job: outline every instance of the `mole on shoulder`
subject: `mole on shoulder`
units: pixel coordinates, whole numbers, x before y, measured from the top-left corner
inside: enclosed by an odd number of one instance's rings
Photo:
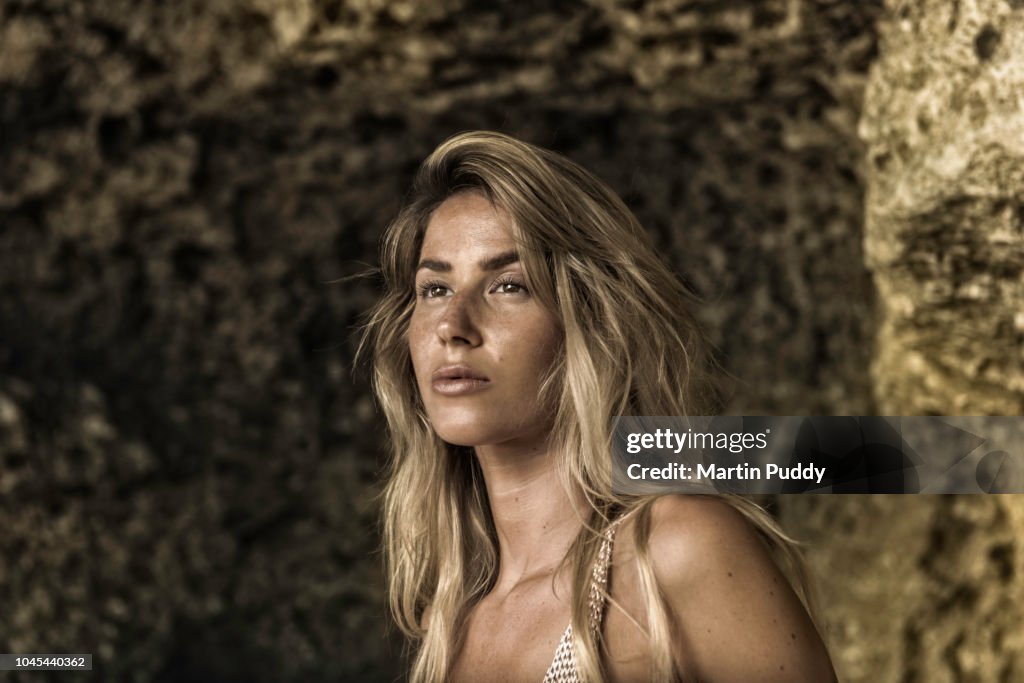
[[[791,637],[794,641],[796,638],[796,636],[794,632],[791,632]]]
[[[784,665],[780,665],[780,667],[779,667],[781,671],[784,671],[785,669]]]
[[[732,577],[733,575],[733,573],[731,572],[729,572],[727,573],[729,577]]]

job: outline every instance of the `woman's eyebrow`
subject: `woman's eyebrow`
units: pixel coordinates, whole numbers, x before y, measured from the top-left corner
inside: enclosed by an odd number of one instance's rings
[[[478,264],[481,269],[485,271],[495,270],[519,261],[519,256],[517,252],[513,251],[509,251],[483,260]]]
[[[452,270],[452,265],[448,262],[429,259],[422,259],[416,268],[417,272],[422,269],[426,269],[441,272],[448,272]]]
[[[515,251],[509,251],[482,260],[478,262],[478,266],[481,270],[488,271],[495,270],[519,261],[519,254]],[[438,272],[449,272],[453,269],[450,262],[431,259],[422,259],[417,267],[417,270],[426,269]]]

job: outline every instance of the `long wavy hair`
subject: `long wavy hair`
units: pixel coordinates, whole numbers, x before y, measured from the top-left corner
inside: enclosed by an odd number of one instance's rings
[[[407,335],[415,300],[414,276],[426,227],[435,208],[458,192],[480,192],[509,215],[524,274],[536,298],[559,320],[563,344],[537,398],[554,405],[553,448],[557,473],[567,491],[580,490],[586,502],[585,522],[563,562],[572,577],[571,614],[577,665],[585,681],[606,679],[601,633],[590,628],[588,606],[590,574],[604,531],[615,517],[636,516],[636,548],[653,664],[658,680],[679,680],[682,668],[672,655],[672,622],[656,582],[648,547],[652,496],[622,496],[613,492],[610,456],[613,415],[707,415],[719,409],[715,367],[704,335],[689,311],[696,299],[656,254],[646,231],[618,196],[598,178],[561,155],[495,132],[466,132],[444,141],[420,166],[407,202],[383,236],[380,263],[384,293],[368,315],[358,355],[372,354],[373,386],[390,429],[390,457],[383,495],[383,540],[390,609],[400,629],[417,645],[411,675],[412,682],[445,681],[462,638],[468,612],[493,586],[498,572],[498,543],[482,476],[472,449],[447,444],[435,433],[422,404],[413,371]],[[812,615],[806,576],[795,544],[761,507],[739,496],[724,496],[761,534]]]

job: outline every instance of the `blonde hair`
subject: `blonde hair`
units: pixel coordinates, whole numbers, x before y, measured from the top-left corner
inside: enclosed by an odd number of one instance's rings
[[[434,432],[419,397],[406,336],[414,303],[414,273],[426,227],[433,211],[450,196],[463,191],[480,192],[511,217],[513,235],[531,292],[559,319],[563,334],[562,350],[544,383],[543,397],[554,406],[553,448],[563,486],[582,490],[590,515],[564,560],[572,575],[571,610],[578,668],[585,681],[605,679],[601,635],[590,628],[587,600],[591,567],[596,558],[602,533],[614,517],[635,513],[638,565],[655,668],[659,681],[680,679],[679,665],[672,656],[670,616],[657,587],[647,545],[652,497],[618,496],[611,488],[611,418],[616,415],[710,415],[719,408],[709,344],[688,309],[694,297],[656,255],[647,233],[617,195],[600,180],[565,157],[495,132],[466,132],[444,141],[419,167],[408,202],[384,234],[381,255],[384,294],[369,314],[358,354],[373,353],[373,385],[390,429],[390,458],[383,498],[383,539],[391,611],[400,629],[418,645],[410,679],[417,682],[446,680],[469,609],[492,588],[498,569],[497,540],[481,473],[472,449],[444,443]],[[810,599],[795,544],[763,509],[742,497],[725,496],[775,549],[805,605]]]

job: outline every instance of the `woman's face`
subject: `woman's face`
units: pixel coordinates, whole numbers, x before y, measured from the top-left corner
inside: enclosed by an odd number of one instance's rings
[[[527,287],[510,228],[511,218],[478,192],[464,192],[450,197],[435,210],[426,229],[415,279],[417,297],[408,337],[417,384],[428,416],[437,434],[448,443],[466,446],[501,444],[528,446],[547,435],[551,425],[551,408],[540,405],[538,396],[542,380],[558,352],[561,336],[556,319],[535,299]]]

